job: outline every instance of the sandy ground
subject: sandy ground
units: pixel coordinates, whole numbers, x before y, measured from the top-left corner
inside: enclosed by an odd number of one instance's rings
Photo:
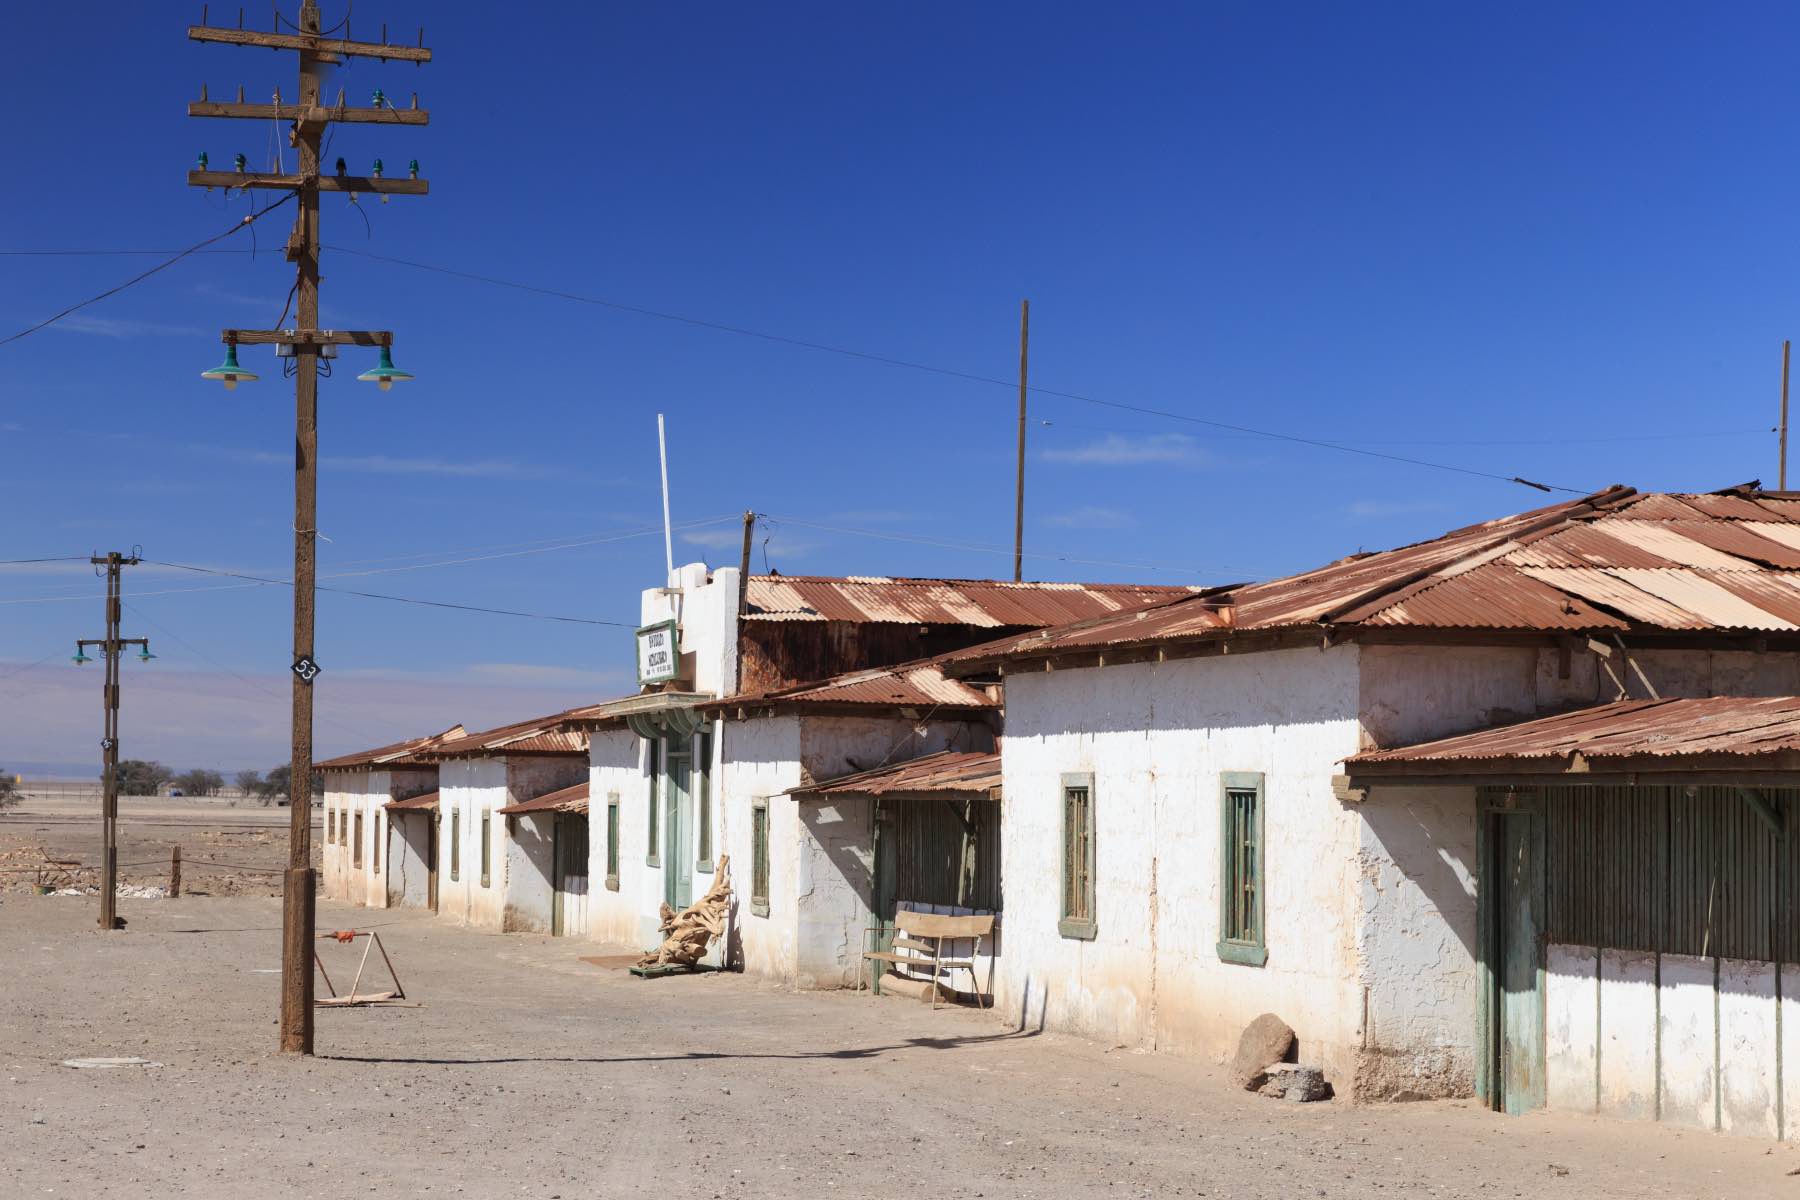
[[[183,859],[183,891],[211,895],[278,895],[287,858],[288,808],[202,798],[120,797],[120,880],[127,886],[167,887],[173,848],[180,845]],[[0,812],[0,893],[32,891],[46,856],[95,868],[101,863],[102,833],[99,796],[70,797],[29,794],[20,804]],[[320,809],[313,809],[313,865],[319,866]],[[90,871],[71,873],[80,884],[91,886],[97,877]],[[43,877],[59,886],[69,879],[57,874]]]
[[[733,975],[642,980],[579,960],[609,948],[528,936],[478,934],[411,912],[322,908],[319,927],[379,927],[416,1007],[319,1012],[316,1059],[275,1054],[279,901],[253,897],[123,901],[128,932],[96,931],[86,899],[5,895],[0,904],[0,1196],[154,1197],[423,1196],[886,1196],[1535,1197],[1800,1197],[1800,1148],[1565,1115],[1504,1119],[1463,1102],[1353,1108],[1337,1102],[1300,1106],[1231,1091],[1215,1068],[1007,1027],[1002,1016],[850,994],[786,993]],[[161,1066],[82,1071],[58,1065],[69,1056],[133,1056]],[[327,942],[328,968],[348,972],[351,950]]]

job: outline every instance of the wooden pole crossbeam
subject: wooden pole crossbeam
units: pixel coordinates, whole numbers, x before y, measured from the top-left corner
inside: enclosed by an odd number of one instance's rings
[[[302,51],[320,55],[336,55],[411,62],[422,64],[431,61],[433,52],[422,46],[412,47],[342,40],[307,34],[289,34],[204,26],[191,26],[186,35],[196,41]]]
[[[190,186],[292,190],[312,190],[328,192],[361,192],[400,195],[424,195],[428,193],[428,180],[421,179],[323,174],[283,174],[256,172],[215,171],[189,170],[186,180]]]
[[[334,122],[426,126],[429,122],[429,111],[416,108],[387,108],[308,106],[288,103],[262,103],[218,102],[203,100],[189,102],[187,115],[191,117],[236,118],[259,120],[292,120],[310,126]]]
[[[221,340],[229,344],[248,345],[327,345],[391,346],[394,341],[392,331],[355,331],[291,329],[285,330],[256,330],[228,329],[222,331]]]

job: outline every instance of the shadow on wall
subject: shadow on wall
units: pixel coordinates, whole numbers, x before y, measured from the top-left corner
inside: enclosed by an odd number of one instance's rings
[[[1362,803],[1352,805],[1387,856],[1388,864],[1420,892],[1457,938],[1472,962],[1478,955],[1476,831],[1478,816],[1472,788],[1419,789],[1377,786]],[[1409,930],[1397,928],[1389,932],[1404,937]],[[1384,901],[1389,889],[1381,888]],[[1380,912],[1369,915],[1379,921]]]
[[[1030,1012],[1031,1008],[1033,986],[1031,977],[1028,973],[1023,980],[1020,1002],[1019,1016],[1016,1026],[1016,1032],[1021,1035],[1032,1036],[1045,1030],[1047,1021],[1048,988],[1039,988],[1037,1017],[1035,1029],[1031,1028]]]

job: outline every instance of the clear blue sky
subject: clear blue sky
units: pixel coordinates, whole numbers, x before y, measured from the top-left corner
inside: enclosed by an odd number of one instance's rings
[[[1032,379],[1046,387],[1572,487],[1713,488],[1773,473],[1779,344],[1796,322],[1794,12],[1781,6],[1171,5],[1105,10],[1083,5],[514,6],[363,0],[352,32],[425,29],[438,60],[425,68],[357,62],[332,80],[355,103],[418,91],[433,120],[425,131],[344,128],[329,151],[358,169],[420,158],[432,196],[324,204],[325,242],[1001,379],[1016,372],[1018,299],[1033,301]],[[759,511],[902,538],[1009,545],[1015,396],[1007,389],[449,278],[334,252],[323,265],[326,323],[396,330],[398,363],[420,379],[384,395],[349,378],[369,364],[350,354],[322,391],[322,573],[466,558],[463,549],[648,529],[658,521],[654,413],[668,413],[676,522]],[[256,229],[261,255],[200,255],[0,353],[0,559],[143,545],[153,559],[284,575],[291,551],[291,389],[266,351],[245,352],[264,380],[229,394],[196,376],[220,357],[220,327],[272,325],[292,280],[276,215]],[[1030,559],[1032,577],[1212,582],[1274,575],[1545,502],[1542,494],[1489,479],[1241,436],[1061,398],[1033,397],[1027,536]],[[269,126],[184,117],[203,80],[215,97],[293,95],[292,56],[187,42],[200,5],[22,6],[0,92],[14,113],[0,250],[180,248],[225,227],[246,204],[183,186],[197,151],[269,165]],[[462,614],[328,595],[320,603],[320,748],[338,750],[461,721],[492,723],[630,689],[627,630]],[[288,593],[140,569],[129,574],[127,631],[155,638],[160,662],[127,668],[126,750],[184,764],[266,765],[284,756]],[[0,763],[90,758],[98,683],[63,661],[71,639],[101,632],[97,583],[82,569],[0,568]],[[659,536],[344,580],[346,587],[634,623],[637,591],[660,580]],[[776,524],[768,561],[786,573],[1006,575],[1010,556]],[[151,266],[152,257],[0,257],[0,336]],[[678,534],[677,559],[736,560],[731,521]]]

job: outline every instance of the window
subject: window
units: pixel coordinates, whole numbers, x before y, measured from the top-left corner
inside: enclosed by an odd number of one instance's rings
[[[1062,917],[1057,928],[1062,936],[1091,940],[1097,936],[1095,872],[1096,866],[1095,822],[1093,800],[1094,782],[1092,774],[1071,774],[1062,776],[1063,838],[1063,888]]]
[[[1221,774],[1220,831],[1220,938],[1217,949],[1220,960],[1259,967],[1266,963],[1267,953],[1264,941],[1263,846],[1264,775],[1257,772],[1227,772]]]
[[[359,869],[362,865],[363,853],[363,814],[359,812],[355,814],[354,825],[354,839],[352,848],[353,866]]]
[[[335,821],[336,813],[334,809],[327,808],[325,815],[325,839],[327,845],[335,844]]]
[[[753,799],[751,831],[752,835],[751,908],[753,915],[768,917],[770,912],[769,895],[769,814],[767,797]]]
[[[607,803],[605,857],[606,872],[605,885],[610,891],[619,891],[619,878],[620,849],[619,844],[620,820],[620,796],[617,792],[609,794]]]
[[[480,835],[481,839],[480,856],[481,871],[480,885],[485,888],[491,886],[491,811],[483,810],[481,817]]]
[[[371,869],[379,872],[381,865],[382,821],[382,816],[379,811],[372,815],[371,828],[373,835],[371,846]]]
[[[460,810],[453,810],[450,819],[451,826],[450,839],[450,879],[454,882],[460,879]]]
[[[710,733],[702,732],[696,735],[693,742],[693,776],[696,795],[696,871],[709,874],[714,871],[712,844],[712,801],[710,784],[712,737]]]
[[[648,822],[646,864],[651,867],[659,867],[659,813],[661,789],[662,744],[660,739],[648,739],[646,756],[648,779],[648,801],[647,810]]]

